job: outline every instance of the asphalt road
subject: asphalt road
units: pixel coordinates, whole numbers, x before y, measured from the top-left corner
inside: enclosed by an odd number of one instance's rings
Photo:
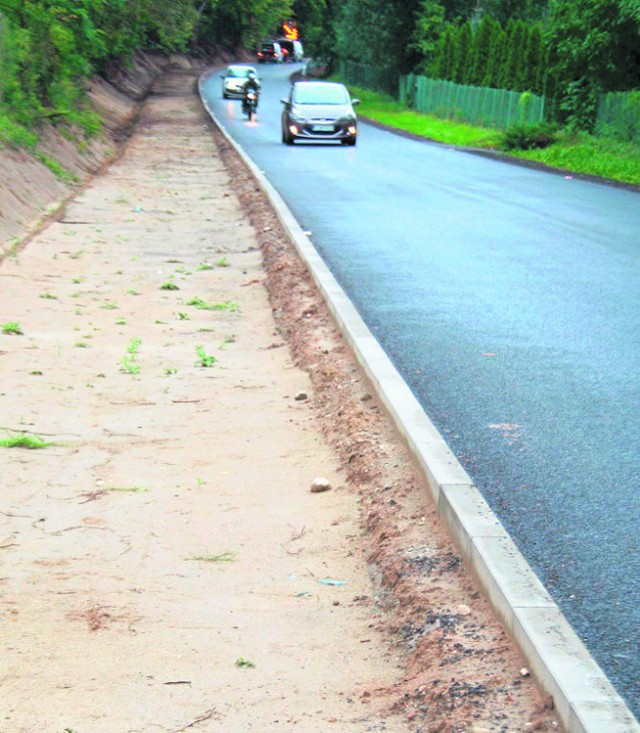
[[[213,112],[276,187],[409,385],[575,628],[636,715],[640,718],[640,469],[640,193],[518,166],[385,132],[361,122],[358,147],[304,143],[289,147],[280,144],[280,98],[285,96],[293,65],[258,67],[264,86],[256,122],[243,120],[238,101],[222,100],[219,76],[211,77],[204,90]]]

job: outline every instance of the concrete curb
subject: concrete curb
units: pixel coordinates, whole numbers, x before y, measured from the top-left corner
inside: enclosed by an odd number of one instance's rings
[[[203,104],[227,141],[243,160],[270,201],[279,220],[289,235],[312,276],[345,339],[425,474],[438,511],[486,594],[523,653],[541,686],[553,699],[560,718],[570,733],[640,733],[640,726],[624,702],[568,623],[514,543],[447,445],[323,261],[279,194],[253,162],[227,133],[201,94]],[[207,78],[206,74],[199,79],[200,93]]]

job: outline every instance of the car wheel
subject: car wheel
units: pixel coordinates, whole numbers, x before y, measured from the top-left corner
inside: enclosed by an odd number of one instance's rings
[[[224,99],[228,99],[230,95],[225,92],[223,92],[223,95],[222,95]]]
[[[294,139],[290,132],[284,128],[283,129],[283,134],[282,139],[284,144],[291,146],[294,144]]]
[[[351,138],[347,138],[342,140],[342,143],[349,146],[356,146],[357,139],[358,138],[355,137]]]

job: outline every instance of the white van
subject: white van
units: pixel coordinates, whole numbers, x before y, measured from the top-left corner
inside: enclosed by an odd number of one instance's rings
[[[283,50],[286,50],[285,60],[295,62],[303,61],[303,47],[301,42],[297,40],[291,40],[282,38],[277,40]]]

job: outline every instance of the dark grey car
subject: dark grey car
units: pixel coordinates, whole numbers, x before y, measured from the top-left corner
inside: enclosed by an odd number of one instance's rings
[[[291,146],[296,140],[325,141],[336,141],[348,145],[356,145],[357,137],[357,119],[353,107],[360,102],[356,99],[352,100],[345,86],[339,83],[320,81],[300,81],[293,84],[288,98],[280,100],[284,105],[282,116],[282,142]]]

